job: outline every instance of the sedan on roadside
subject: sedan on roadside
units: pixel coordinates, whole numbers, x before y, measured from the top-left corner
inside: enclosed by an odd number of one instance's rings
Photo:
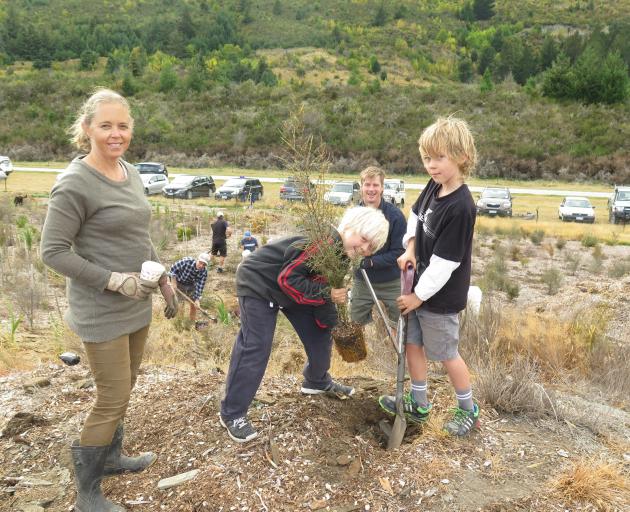
[[[304,182],[294,177],[287,177],[280,188],[280,199],[291,201],[304,201],[306,193],[313,195],[316,190],[316,186],[309,180],[308,185]]]
[[[165,164],[157,162],[142,162],[134,164],[140,174],[162,174],[168,177],[168,170]]]
[[[595,211],[588,198],[584,197],[579,197],[569,196],[564,198],[559,207],[558,216],[561,221],[570,221],[590,223],[595,223]]]
[[[195,197],[213,197],[216,186],[212,177],[208,176],[177,175],[171,183],[164,187],[162,194],[168,198],[179,198],[192,199]]]
[[[140,177],[143,183],[145,195],[157,194],[162,193],[164,187],[169,184],[168,178],[162,174],[141,174]]]

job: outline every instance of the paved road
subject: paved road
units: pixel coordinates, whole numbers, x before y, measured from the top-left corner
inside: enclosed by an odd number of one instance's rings
[[[595,198],[609,198],[612,192],[602,192],[574,190],[540,189],[528,188],[510,188],[510,192],[514,195],[558,196],[579,196]],[[56,169],[33,167],[13,167],[14,171],[60,173],[64,169]],[[425,184],[411,183],[407,181],[405,184],[407,190],[422,190]],[[277,183],[281,183],[285,180],[281,178],[265,177],[260,177],[260,182]],[[236,176],[213,175],[214,180],[225,180]],[[481,192],[484,187],[470,186],[471,192]],[[331,184],[339,180],[326,180],[325,184]],[[170,173],[169,177],[176,176],[179,173]]]

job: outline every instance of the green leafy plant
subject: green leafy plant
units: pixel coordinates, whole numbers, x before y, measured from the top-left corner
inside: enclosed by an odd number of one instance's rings
[[[16,226],[20,229],[25,228],[28,223],[28,219],[25,215],[21,215],[16,218]]]
[[[221,297],[219,297],[217,303],[216,302],[217,320],[224,325],[229,325],[232,320],[231,315],[225,303]]]
[[[11,307],[9,307],[9,315],[7,327],[8,327],[7,331],[6,336],[2,337],[6,339],[8,345],[14,345],[17,331],[23,320],[21,316],[15,314]]]
[[[188,226],[178,226],[177,229],[177,239],[180,241],[189,240],[192,238],[192,234],[193,232],[192,227]]]

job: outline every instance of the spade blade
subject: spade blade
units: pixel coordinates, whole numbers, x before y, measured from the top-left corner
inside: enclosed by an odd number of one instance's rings
[[[407,425],[406,424],[406,420],[402,417],[397,415],[394,422],[391,432],[388,437],[387,450],[394,450],[400,447],[402,443],[405,433]]]

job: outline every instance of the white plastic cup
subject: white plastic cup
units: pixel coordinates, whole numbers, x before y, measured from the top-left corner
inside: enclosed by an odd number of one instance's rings
[[[157,282],[164,273],[166,269],[163,265],[157,262],[151,261],[144,261],[141,268],[140,278],[147,281],[153,282]]]

